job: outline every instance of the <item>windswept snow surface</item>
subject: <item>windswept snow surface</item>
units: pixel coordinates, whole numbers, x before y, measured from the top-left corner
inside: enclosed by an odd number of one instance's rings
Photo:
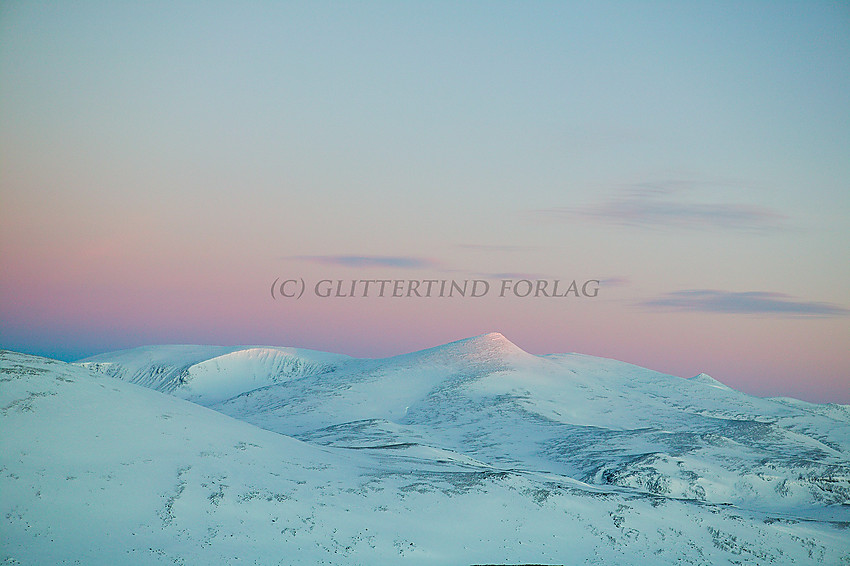
[[[10,352],[0,353],[0,559],[6,563],[175,564],[850,564],[850,407],[839,405],[817,405],[791,399],[762,399],[739,393],[706,375],[684,380],[620,362],[574,354],[533,356],[495,332],[402,356],[373,360],[296,349],[263,347],[157,346],[104,354],[74,365]]]

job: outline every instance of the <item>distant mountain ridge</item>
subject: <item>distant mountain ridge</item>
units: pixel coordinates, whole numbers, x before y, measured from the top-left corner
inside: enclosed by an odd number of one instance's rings
[[[93,356],[79,362],[82,366],[113,377],[203,404],[221,401],[247,391],[300,376],[331,371],[349,358],[340,354],[331,354],[303,349],[265,346],[233,347],[186,345],[144,347]]]
[[[9,564],[329,564],[333,565],[578,564],[850,564],[848,485],[848,408],[840,405],[815,405],[791,399],[759,399],[719,386],[707,377],[680,379],[620,362],[575,354],[531,356],[498,334],[488,334],[408,354],[372,360],[280,347],[158,346],[103,354],[77,365],[0,350],[0,559]]]
[[[190,400],[265,429],[324,445],[355,448],[395,445],[421,445],[503,468],[553,474],[593,485],[614,485],[650,495],[800,512],[850,500],[850,422],[844,413],[821,405],[753,397],[734,390],[705,374],[686,380],[622,362],[578,354],[531,355],[498,333],[494,332],[384,359],[365,359],[291,348],[150,347],[96,356],[80,362],[83,367]]]

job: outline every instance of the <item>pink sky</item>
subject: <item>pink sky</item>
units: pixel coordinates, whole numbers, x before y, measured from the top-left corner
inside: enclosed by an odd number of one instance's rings
[[[574,351],[619,359],[688,378],[702,371],[743,392],[850,403],[850,224],[850,112],[850,45],[845,8],[823,4],[795,7],[682,6],[675,12],[641,3],[614,5],[399,5],[393,11],[351,6],[344,18],[327,6],[262,5],[214,10],[195,4],[165,6],[13,3],[0,19],[0,265],[0,347],[72,359],[104,351],[156,343],[264,344],[298,346],[365,356],[392,355],[496,330],[530,353]],[[268,290],[274,279],[501,279],[505,277],[607,281],[596,298],[536,299],[272,299]]]

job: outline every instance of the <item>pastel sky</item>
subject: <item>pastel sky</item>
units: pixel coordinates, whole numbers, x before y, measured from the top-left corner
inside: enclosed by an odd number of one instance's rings
[[[70,360],[109,350],[163,343],[260,344],[295,346],[373,357],[401,353],[495,330],[531,353],[576,352],[615,358],[687,378],[703,371],[745,393],[850,404],[850,8],[846,2],[48,2],[7,0],[0,9],[0,347]],[[270,286],[278,278],[319,279],[519,279],[602,280],[596,298],[325,298],[272,299]]]

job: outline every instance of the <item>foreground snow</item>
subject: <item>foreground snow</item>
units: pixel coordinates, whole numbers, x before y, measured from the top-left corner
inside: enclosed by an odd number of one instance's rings
[[[77,365],[9,352],[0,353],[0,554],[7,564],[83,563],[88,564],[584,564],[850,564],[850,417],[847,407],[748,397],[702,375],[688,381],[613,361],[575,355],[530,356],[496,333],[394,358],[370,360],[285,348],[152,347],[102,355]]]

